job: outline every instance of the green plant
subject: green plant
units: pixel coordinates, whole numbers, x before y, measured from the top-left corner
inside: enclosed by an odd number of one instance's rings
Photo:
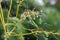
[[[34,9],[32,10],[27,9],[26,11],[23,12],[22,14],[19,14],[19,9],[22,6],[22,4],[24,2],[24,0],[17,0],[18,2],[17,2],[18,3],[16,7],[16,16],[15,17],[11,17],[11,14],[10,14],[11,12],[10,11],[12,10],[12,7],[13,5],[12,5],[13,3],[12,3],[12,0],[10,0],[10,7],[8,11],[5,11],[4,9],[3,10],[0,3],[0,22],[2,26],[0,26],[0,27],[4,27],[2,28],[5,31],[3,32],[3,38],[4,38],[4,40],[33,40],[33,39],[29,39],[29,36],[28,39],[25,39],[27,35],[27,36],[30,35],[31,37],[35,37],[36,39],[34,39],[34,40],[59,40],[60,38],[59,38],[60,37],[60,26],[59,23],[60,23],[60,15],[59,12],[56,9],[49,7],[46,8],[46,7],[42,8],[42,10],[40,10],[41,12],[38,11],[34,11]],[[51,10],[51,9],[53,9]],[[56,14],[56,13],[58,13]],[[18,15],[20,15],[18,16]],[[32,35],[32,36],[31,35]]]

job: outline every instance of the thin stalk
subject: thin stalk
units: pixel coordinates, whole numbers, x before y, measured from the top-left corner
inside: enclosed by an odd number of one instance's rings
[[[16,14],[16,18],[18,16],[19,8],[24,0],[19,1],[17,0],[17,5]]]
[[[8,16],[7,21],[8,22],[10,14],[11,9],[12,5],[12,0],[10,0],[10,8],[8,12]]]
[[[4,19],[3,12],[1,5],[0,3],[0,18],[3,26],[4,32],[5,35],[6,33],[6,28]],[[5,40],[7,40],[6,36],[4,39]]]
[[[29,35],[37,33],[37,34],[40,33],[45,33],[49,34],[60,35],[60,33],[56,33],[44,31],[34,31],[34,32],[23,34],[15,34],[14,32],[14,35],[9,35],[12,36],[20,36]]]
[[[16,14],[16,18],[18,16],[19,6],[20,5],[17,5]]]

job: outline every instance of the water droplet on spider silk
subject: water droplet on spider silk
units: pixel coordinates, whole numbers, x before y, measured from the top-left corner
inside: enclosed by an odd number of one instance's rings
[[[33,19],[35,20],[35,16]]]
[[[43,11],[44,10],[40,10],[41,14]]]
[[[38,19],[38,16],[37,17]]]
[[[42,24],[42,19],[40,17],[39,21],[40,19],[40,24]]]

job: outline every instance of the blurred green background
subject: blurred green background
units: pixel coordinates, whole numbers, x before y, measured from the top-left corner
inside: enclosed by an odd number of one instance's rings
[[[25,28],[27,28],[27,29],[36,29],[36,27],[41,28],[43,30],[47,31],[47,32],[59,33],[60,34],[60,0],[24,0],[19,8],[19,10],[18,13],[19,15],[18,15],[18,19],[16,18],[14,20],[12,18],[14,18],[16,16],[16,10],[18,10],[16,8],[18,3],[19,4],[19,0],[12,0],[13,3],[12,3],[11,14],[10,14],[10,17],[13,17],[11,18],[12,21],[18,21],[21,16],[21,14],[25,12],[25,10],[31,10],[30,12],[32,13],[34,13],[34,14],[31,14],[32,17],[32,19],[34,21],[30,22],[30,17],[27,17],[27,19],[22,24],[23,24],[23,26],[25,26]],[[60,40],[60,35],[51,34],[49,35],[46,33],[39,34],[39,33],[37,34],[26,35],[24,37],[25,40],[37,40],[37,37],[38,37],[38,40]],[[3,9],[4,17],[5,19],[4,19],[6,23],[6,20],[7,20],[7,15],[8,13],[7,12],[9,10],[10,0],[4,0],[1,2],[2,8]],[[2,26],[2,24],[0,19],[0,40],[4,40],[3,34],[4,35],[4,30]],[[10,37],[8,40],[19,40],[17,37]],[[26,33],[30,33],[31,31],[27,31],[27,32],[25,31]],[[22,26],[19,23],[18,26]],[[18,32],[20,32],[20,30],[18,29],[19,31]],[[38,14],[38,15],[35,15],[35,14]],[[9,30],[10,30],[10,27],[9,27]],[[33,12],[32,10],[34,10]],[[21,30],[24,31],[24,30]],[[38,13],[39,13],[39,14]],[[17,20],[16,19],[17,19]],[[21,40],[22,40],[22,39]]]

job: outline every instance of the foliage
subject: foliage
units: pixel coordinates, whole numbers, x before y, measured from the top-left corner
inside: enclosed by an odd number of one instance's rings
[[[9,5],[8,9],[5,5],[6,8],[3,8],[1,2],[0,5],[0,31],[2,31],[0,36],[1,40],[60,40],[60,14],[58,13],[60,13],[55,7],[51,7],[51,5],[47,4],[49,1],[45,0],[45,5],[44,6],[38,5],[35,3],[34,4],[32,0],[25,1],[27,0],[11,0],[7,2],[8,7]],[[31,4],[30,3],[32,3],[32,7]]]

